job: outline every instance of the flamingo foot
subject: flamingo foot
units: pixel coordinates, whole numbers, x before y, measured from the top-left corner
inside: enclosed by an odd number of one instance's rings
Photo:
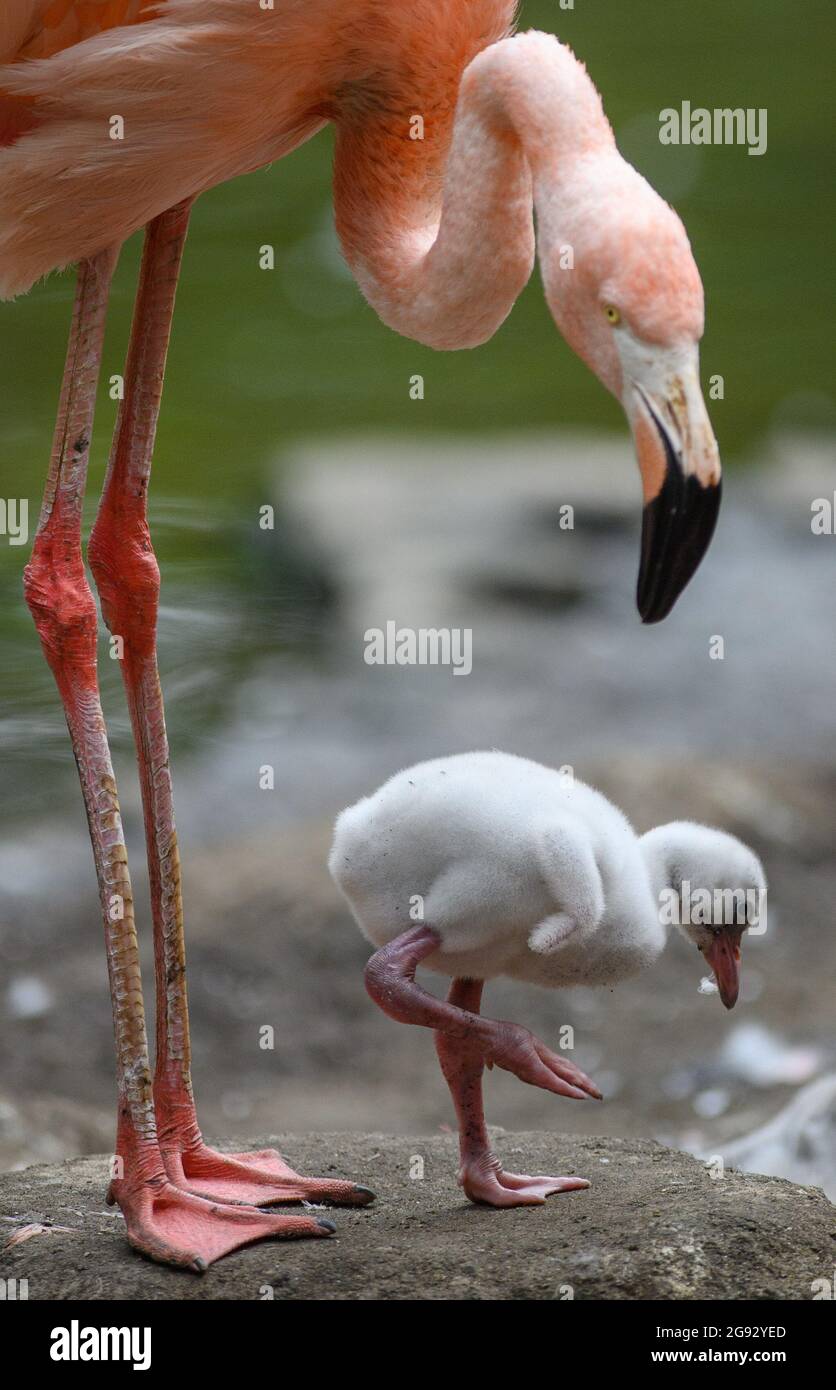
[[[309,1178],[296,1173],[275,1150],[269,1149],[250,1153],[228,1154],[219,1153],[201,1142],[180,1152],[163,1152],[168,1176],[176,1186],[207,1200],[227,1204],[244,1204],[261,1207],[293,1202],[328,1203],[353,1207],[365,1206],[374,1200],[375,1194],[368,1188],[346,1180]]]
[[[468,1198],[473,1202],[502,1208],[543,1204],[548,1196],[563,1192],[587,1188],[591,1185],[587,1179],[574,1176],[533,1176],[508,1173],[503,1170],[498,1159],[490,1153],[464,1163],[459,1175],[459,1182]]]
[[[331,1236],[336,1230],[331,1222],[312,1215],[287,1215],[234,1206],[220,1206],[181,1190],[165,1179],[155,1179],[137,1186],[129,1186],[121,1182],[112,1183],[107,1197],[108,1203],[118,1202],[125,1218],[128,1241],[133,1248],[157,1262],[201,1273],[213,1262],[232,1251],[260,1240]]]
[[[602,1100],[601,1090],[575,1064],[551,1050],[528,1030],[513,1023],[484,1020],[484,1025],[490,1029],[490,1039],[484,1046],[484,1062],[490,1067],[495,1065],[514,1074],[527,1083],[564,1096],[581,1099],[590,1098]]]

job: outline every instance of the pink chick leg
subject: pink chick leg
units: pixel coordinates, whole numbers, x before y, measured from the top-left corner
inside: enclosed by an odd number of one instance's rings
[[[470,1200],[496,1206],[541,1204],[549,1194],[590,1186],[584,1178],[516,1175],[504,1172],[491,1150],[484,1119],[481,1080],[484,1066],[498,1065],[533,1085],[574,1098],[601,1097],[597,1088],[577,1067],[556,1055],[527,1030],[515,1024],[483,1018],[479,1013],[482,981],[454,980],[447,1002],[437,999],[414,982],[418,963],[439,948],[439,937],[430,927],[420,926],[408,931],[375,953],[365,970],[368,993],[390,1018],[434,1028],[439,1061],[449,1086],[459,1122],[461,1165],[459,1180]]]
[[[491,1149],[484,1117],[482,1086],[485,1057],[482,1045],[453,1039],[443,1031],[435,1031],[435,1042],[441,1068],[449,1087],[458,1119],[461,1163],[458,1180],[466,1195],[474,1202],[500,1207],[542,1204],[548,1195],[589,1187],[587,1179],[571,1176],[531,1176],[505,1172],[499,1159]],[[483,986],[482,980],[456,979],[452,983],[447,1002],[452,1006],[478,1014]]]

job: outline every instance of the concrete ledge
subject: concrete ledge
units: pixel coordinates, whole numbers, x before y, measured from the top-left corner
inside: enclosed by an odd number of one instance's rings
[[[398,1300],[553,1299],[645,1299],[812,1299],[814,1280],[832,1277],[836,1247],[836,1211],[818,1189],[731,1171],[717,1180],[694,1158],[649,1141],[498,1132],[494,1142],[509,1170],[533,1172],[579,1172],[593,1181],[591,1190],[552,1198],[544,1207],[499,1212],[473,1206],[462,1199],[455,1182],[455,1138],[451,1135],[416,1138],[346,1134],[269,1137],[230,1143],[231,1149],[277,1146],[299,1171],[350,1177],[374,1187],[379,1201],[367,1210],[337,1210],[338,1236],[330,1240],[261,1244],[229,1256],[200,1277],[155,1265],[132,1253],[123,1238],[121,1216],[104,1205],[106,1159],[97,1156],[0,1175],[1,1238],[28,1223],[51,1223],[71,1230],[36,1235],[0,1255],[0,1277],[28,1281],[29,1300],[217,1299],[236,1300],[280,1299]],[[409,1176],[423,1165],[423,1180]]]

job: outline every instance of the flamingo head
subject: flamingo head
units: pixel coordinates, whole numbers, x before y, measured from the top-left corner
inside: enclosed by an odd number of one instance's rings
[[[676,822],[650,830],[640,841],[657,899],[663,925],[676,925],[683,936],[701,952],[711,969],[722,1004],[729,1010],[737,1003],[742,938],[747,929],[761,935],[766,929],[766,878],[760,861],[753,851],[729,833],[690,822]]]
[[[678,215],[611,146],[581,153],[537,200],[541,223],[540,254],[546,297],[558,327],[570,345],[623,405],[633,434],[643,488],[643,530],[636,603],[644,623],[663,620],[698,567],[714,532],[721,492],[719,453],[700,388],[698,346],[704,326],[703,288],[686,233]]]

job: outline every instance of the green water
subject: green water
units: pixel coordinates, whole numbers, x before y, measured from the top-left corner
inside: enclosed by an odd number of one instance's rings
[[[385,330],[362,300],[336,255],[330,214],[330,132],[324,132],[281,164],[212,191],[195,208],[179,298],[152,484],[158,549],[168,590],[197,614],[229,606],[270,615],[244,642],[215,641],[220,680],[213,705],[223,704],[223,676],[259,644],[285,644],[319,603],[319,584],[257,537],[257,506],[272,497],[273,467],[284,444],[309,433],[334,436],[381,427],[412,437],[437,430],[477,431],[584,424],[624,429],[620,410],[556,336],[536,275],[495,340],[473,352],[438,355]],[[622,149],[677,206],[686,221],[707,288],[708,325],[703,354],[704,372],[724,375],[725,399],[711,408],[725,461],[757,460],[758,445],[773,427],[833,424],[828,354],[834,329],[824,229],[833,225],[832,135],[824,119],[834,33],[832,0],[576,0],[572,10],[553,0],[529,0],[522,8],[522,25],[551,29],[572,44],[601,88]],[[33,527],[45,472],[72,292],[71,276],[54,277],[18,303],[0,306],[2,496],[28,496]],[[40,720],[61,722],[20,595],[19,578],[28,548],[0,545],[4,715],[25,745],[38,742]],[[687,98],[693,105],[768,108],[768,151],[756,158],[739,147],[675,148],[658,144],[658,112]],[[139,253],[138,237],[124,251],[117,275],[103,377],[121,370]],[[102,390],[91,464],[91,494],[99,490],[116,407]],[[276,271],[258,269],[258,247],[266,241],[276,246]],[[414,372],[425,376],[425,400],[410,401],[407,383]]]

